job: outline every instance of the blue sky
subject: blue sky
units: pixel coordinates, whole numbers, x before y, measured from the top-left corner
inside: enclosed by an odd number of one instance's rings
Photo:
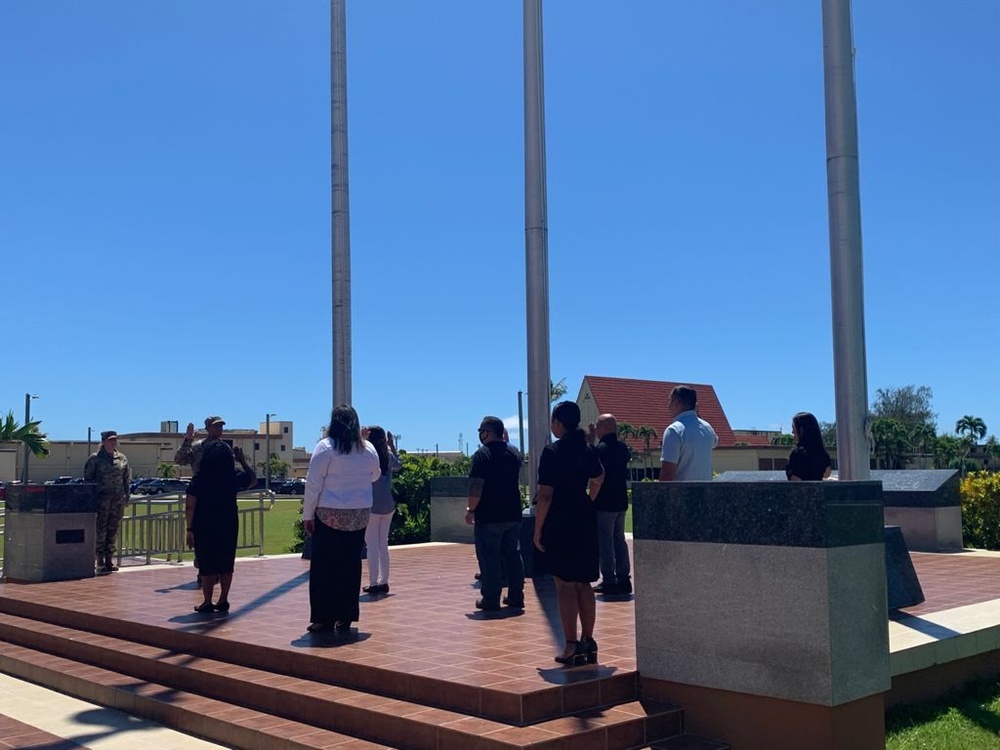
[[[220,412],[232,427],[255,427],[268,411],[295,422],[295,444],[311,447],[331,410],[329,10],[327,2],[260,0],[5,0],[0,6],[0,246],[7,301],[0,407],[22,417],[25,391],[40,394],[31,409],[52,439],[86,439],[86,429],[156,430],[161,420],[196,421]],[[788,429],[792,413],[808,409],[824,420],[834,419],[820,2],[801,0],[718,2],[549,0],[544,4],[552,376],[576,394],[584,374],[711,383],[735,428]],[[402,433],[402,448],[452,450],[471,443],[481,415],[516,416],[518,390],[526,389],[521,2],[348,0],[349,119],[353,306],[353,400],[363,420]],[[971,413],[1000,434],[993,296],[1000,270],[1000,5],[993,0],[855,2],[869,388],[930,385],[941,431]]]

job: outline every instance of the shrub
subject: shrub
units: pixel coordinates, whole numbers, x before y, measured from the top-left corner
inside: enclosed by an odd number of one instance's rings
[[[985,471],[978,471],[966,475],[961,481],[960,490],[962,509],[962,521],[964,541],[967,545],[993,550],[1000,549],[1000,473]]]
[[[396,512],[390,529],[389,540],[390,545],[426,542],[430,540],[430,500],[429,483],[433,476],[467,476],[472,459],[464,457],[453,463],[446,462],[432,456],[401,453],[402,468],[393,476],[392,490],[396,503]],[[302,552],[305,536],[301,516],[295,523],[295,542],[288,552]]]

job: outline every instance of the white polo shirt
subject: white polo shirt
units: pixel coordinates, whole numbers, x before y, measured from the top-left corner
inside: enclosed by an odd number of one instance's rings
[[[677,464],[675,481],[712,480],[711,451],[718,445],[718,437],[710,424],[699,418],[694,409],[679,413],[675,421],[666,428],[663,437],[661,455],[661,461]]]

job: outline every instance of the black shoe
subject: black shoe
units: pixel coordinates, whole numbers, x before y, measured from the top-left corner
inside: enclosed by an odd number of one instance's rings
[[[595,640],[591,637],[583,637],[579,644],[578,651],[584,654],[585,662],[589,664],[597,664],[598,646]]]
[[[368,594],[374,594],[378,593],[377,590],[379,588],[377,584],[373,584],[362,588],[362,592]]]
[[[388,583],[378,585],[378,593],[383,595],[389,593],[389,587]]]
[[[478,599],[475,604],[476,608],[485,611],[499,611],[501,608],[499,604],[490,603],[486,603],[483,599]]]
[[[337,622],[334,627],[335,633],[339,636],[345,636],[351,634],[351,622]]]
[[[210,602],[206,602],[202,604],[194,607],[194,612],[199,613],[211,613],[215,611],[215,606]]]
[[[618,585],[620,595],[631,595],[633,592],[633,588],[631,578],[627,577]]]
[[[566,651],[573,650],[567,655],[565,654],[554,657],[556,662],[567,666],[579,666],[585,664],[587,658],[586,651],[581,648],[584,645],[579,641],[567,641],[566,646]]]
[[[622,593],[618,584],[613,584],[603,580],[601,583],[593,587],[594,593],[607,596],[608,595],[616,595]]]
[[[523,598],[515,599],[512,600],[510,597],[503,597],[502,603],[506,606],[515,609],[524,609],[524,602]]]
[[[481,580],[481,574],[480,572],[476,572],[474,576],[475,580],[477,580],[477,581]]]
[[[219,601],[214,607],[216,611],[224,613],[230,611],[230,605],[229,601]]]

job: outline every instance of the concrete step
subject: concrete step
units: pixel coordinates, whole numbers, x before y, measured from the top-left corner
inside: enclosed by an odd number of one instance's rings
[[[676,707],[635,700],[590,707],[523,726],[482,718],[473,713],[439,708],[435,704],[398,699],[375,689],[360,690],[314,679],[260,669],[179,650],[170,649],[0,613],[0,637],[8,644],[92,667],[71,670],[78,681],[90,679],[89,669],[117,674],[122,680],[166,686],[172,691],[229,704],[261,714],[263,723],[279,721],[317,728],[387,746],[432,750],[451,748],[531,748],[535,750],[559,750],[572,746],[616,750],[643,747],[676,736],[681,730],[681,711]],[[111,706],[84,691],[80,697]],[[99,684],[88,690],[99,692]]]
[[[154,721],[179,731],[239,750],[313,750],[331,748],[338,750],[377,750],[391,747],[278,717],[119,673],[9,643],[0,643],[0,671],[85,700]]]
[[[208,658],[276,674],[289,675],[444,709],[508,724],[526,726],[572,713],[637,700],[639,696],[638,675],[632,671],[621,673],[598,666],[576,668],[561,682],[541,681],[526,692],[512,693],[486,686],[472,685],[419,674],[406,674],[344,658],[318,658],[306,648],[295,650],[242,642],[201,632],[135,622],[69,608],[38,603],[26,598],[0,597],[0,611],[16,616],[162,649]]]

